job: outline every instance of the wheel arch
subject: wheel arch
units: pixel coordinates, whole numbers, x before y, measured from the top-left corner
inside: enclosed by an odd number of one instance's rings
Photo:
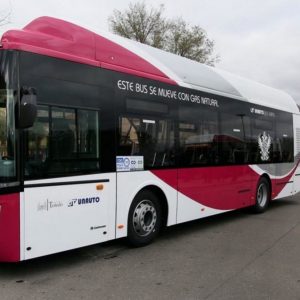
[[[273,188],[272,186],[272,182],[269,175],[267,173],[263,173],[259,178],[259,179],[257,183],[258,184],[261,178],[265,178],[268,182],[270,191],[269,190],[270,194],[270,200],[272,200],[272,192]]]
[[[169,213],[169,206],[167,198],[165,193],[161,188],[156,185],[152,184],[149,185],[145,186],[141,189],[138,191],[133,199],[141,192],[146,190],[151,192],[156,196],[159,201],[161,205],[162,211],[162,224],[164,228],[167,225]]]
[[[257,183],[256,190],[255,203],[252,207],[252,211],[257,214],[264,213],[267,209],[271,200],[271,193],[272,189],[271,185],[271,181],[268,175],[266,174],[261,174],[263,175],[259,177],[259,179]]]

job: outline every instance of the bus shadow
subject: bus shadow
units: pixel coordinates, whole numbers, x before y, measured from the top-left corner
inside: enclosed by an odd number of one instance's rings
[[[17,283],[22,283],[29,275],[45,274],[52,271],[66,269],[73,267],[95,262],[95,260],[108,260],[117,258],[121,255],[132,250],[128,245],[125,239],[116,240],[72,250],[17,263],[0,263],[0,279],[4,278],[9,280],[13,280]],[[164,241],[176,240],[179,238],[201,231],[212,230],[228,223],[243,219],[257,216],[248,208],[242,209],[188,222],[165,228],[158,239],[158,243],[163,243]],[[281,207],[300,205],[300,202],[294,199],[275,200],[269,207],[267,212],[272,212],[283,209]],[[143,251],[141,248],[139,251]]]
[[[216,227],[219,227],[229,222],[234,222],[238,220],[243,219],[248,216],[252,214],[249,209],[241,209],[237,210],[228,212],[191,221],[183,223],[170,227],[165,228],[161,235],[161,239],[167,238],[168,239],[175,239],[182,236],[190,235],[196,232],[204,231],[212,229]]]
[[[116,240],[84,247],[42,257],[32,259],[15,263],[0,263],[0,280],[3,278],[13,280],[17,283],[21,283],[27,280],[23,279],[31,275],[44,274],[54,271],[66,269],[67,271],[70,267],[74,267],[90,263],[94,263],[95,261],[100,259],[107,260],[113,259],[118,257],[123,250],[129,249],[124,238]]]
[[[173,226],[165,228],[162,233],[160,238],[162,239],[166,238],[171,239],[186,235],[187,234],[192,234],[195,232],[204,231],[222,226],[222,225],[246,218],[254,218],[260,216],[265,216],[265,214],[276,212],[278,210],[282,210],[283,207],[292,206],[296,206],[300,205],[300,201],[294,198],[286,198],[273,201],[272,202],[265,213],[259,214],[255,213],[251,207],[244,208],[215,215],[204,218],[191,221],[183,223]]]

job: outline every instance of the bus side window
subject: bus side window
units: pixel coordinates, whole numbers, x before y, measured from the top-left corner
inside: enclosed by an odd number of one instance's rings
[[[26,149],[25,152],[25,177],[34,178],[44,178],[46,170],[45,167],[45,163],[49,157],[49,136],[50,130],[49,125],[50,121],[50,111],[48,106],[43,106],[39,105],[37,112],[37,118],[34,124],[34,126],[26,131],[26,138],[27,140],[25,144]]]
[[[25,146],[25,177],[34,179],[60,176],[73,175],[84,172],[94,172],[100,168],[99,139],[99,128],[98,111],[78,109],[76,108],[66,108],[46,106],[38,106],[38,115],[34,126],[27,131]]]
[[[179,123],[180,158],[180,162],[181,166],[189,167],[190,166],[205,166],[218,164],[219,160],[218,137],[219,137],[218,118],[218,112],[207,109],[201,107],[201,109],[185,110],[183,109],[179,111],[180,122]]]
[[[174,165],[174,126],[170,120],[160,120],[149,118],[123,117],[120,120],[120,128],[119,135],[120,137],[118,151],[118,155],[125,156],[144,156],[144,168],[159,167],[166,167]]]
[[[249,162],[249,152],[250,130],[250,119],[248,115],[242,114],[222,113],[222,111],[220,115],[221,117],[221,134],[219,138],[219,143],[220,151],[223,155],[220,155],[222,164],[243,164]]]
[[[50,154],[52,159],[57,159],[57,160],[69,158],[73,157],[77,151],[76,138],[76,113],[74,109],[54,108],[51,111],[51,117],[52,123],[51,121],[50,150]]]
[[[293,127],[292,118],[288,114],[280,113],[279,114],[279,118],[276,119],[276,155],[276,161],[273,162],[293,162],[294,160],[294,154],[293,147],[294,149]]]
[[[120,121],[120,137],[119,144],[118,155],[127,156],[131,156],[136,154],[139,153],[139,142],[138,135],[140,124],[140,120],[137,118],[121,118]]]

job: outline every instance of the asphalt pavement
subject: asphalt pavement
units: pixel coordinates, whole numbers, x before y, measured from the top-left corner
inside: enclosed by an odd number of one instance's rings
[[[266,213],[255,215],[246,210],[232,212],[167,228],[153,244],[142,248],[130,248],[123,239],[83,248],[15,264],[0,264],[0,300],[37,299],[73,299],[207,299],[300,299],[300,197],[274,201]]]

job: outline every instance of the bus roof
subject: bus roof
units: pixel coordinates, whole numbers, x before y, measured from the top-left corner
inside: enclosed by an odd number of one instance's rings
[[[222,70],[205,65],[177,55],[108,33],[97,34],[74,24],[61,20],[49,17],[39,17],[20,30],[11,30],[3,34],[1,41],[2,48],[27,51],[100,67],[139,76],[172,84],[225,96],[256,104],[294,113],[299,112],[296,102],[285,92],[231,74]]]

